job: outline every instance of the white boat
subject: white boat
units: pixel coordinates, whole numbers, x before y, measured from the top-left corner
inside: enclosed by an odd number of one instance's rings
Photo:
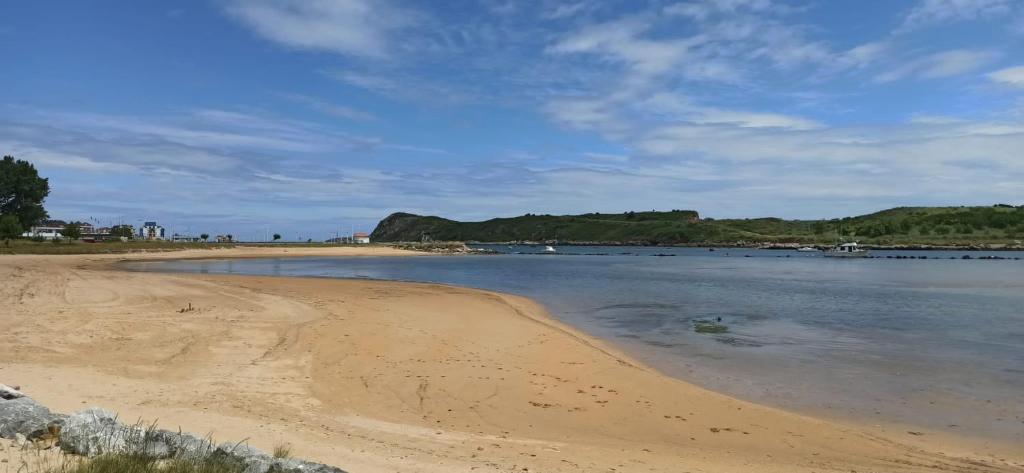
[[[801,252],[816,252],[820,251],[816,248],[812,247],[801,247],[796,250],[796,251]]]
[[[554,247],[550,246],[545,246],[544,250],[542,251],[545,253],[555,253],[556,251]]]
[[[855,258],[868,256],[869,252],[868,250],[859,248],[856,242],[846,243],[840,244],[833,248],[824,252],[824,256],[829,257]]]

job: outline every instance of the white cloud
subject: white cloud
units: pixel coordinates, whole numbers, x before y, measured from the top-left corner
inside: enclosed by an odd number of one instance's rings
[[[708,0],[672,4],[662,9],[663,15],[643,12],[615,20],[585,26],[564,36],[545,50],[550,54],[565,55],[587,55],[598,58],[598,64],[620,66],[625,74],[618,88],[621,94],[635,91],[646,92],[646,88],[658,80],[677,80],[734,85],[760,80],[753,71],[770,74],[795,71],[803,67],[817,68],[819,73],[828,74],[865,67],[879,61],[892,47],[885,41],[864,43],[844,51],[835,51],[827,43],[808,38],[812,28],[783,20],[783,15],[793,12],[791,7],[764,0],[738,0],[712,1]],[[680,20],[689,24],[680,26]],[[807,76],[816,76],[813,70]]]
[[[575,129],[592,130],[596,129],[607,132],[612,132],[624,128],[625,124],[620,121],[613,104],[603,100],[595,99],[563,99],[550,102],[543,110],[555,121]]]
[[[959,49],[932,54],[918,59],[907,62],[902,65],[874,77],[876,82],[889,82],[908,78],[925,79],[931,79],[958,75],[976,70],[995,60],[1000,54],[989,50],[977,50]]]
[[[989,79],[995,82],[1011,86],[1024,88],[1024,66],[1017,66],[998,70],[987,75]]]
[[[876,63],[890,53],[893,48],[889,42],[883,41],[876,41],[859,45],[836,55],[831,68],[835,70],[859,69]]]
[[[679,122],[701,125],[726,125],[744,128],[775,128],[795,130],[808,130],[822,128],[822,124],[814,120],[786,114],[744,110],[739,110],[699,105],[676,93],[658,92],[634,104],[629,108],[636,114],[652,116],[662,121]]]
[[[750,12],[762,12],[778,6],[773,4],[772,0],[702,0],[676,3],[666,6],[663,11],[669,15],[677,15],[689,17],[698,21],[704,21],[715,15],[732,14],[745,11]]]
[[[590,152],[586,152],[582,154],[585,157],[596,161],[614,163],[623,163],[628,162],[630,158],[626,155],[610,154],[606,153]]]
[[[743,128],[776,128],[796,130],[807,130],[823,128],[823,125],[813,120],[776,113],[764,113],[744,111],[727,110],[715,108],[697,108],[690,121],[697,124],[709,124],[732,125]]]
[[[958,118],[938,115],[920,114],[914,114],[909,118],[909,123],[924,124],[936,124],[940,125],[945,124],[950,124],[965,123],[965,120]]]
[[[647,18],[633,17],[589,26],[564,38],[546,50],[551,53],[560,54],[582,53],[599,55],[609,60],[624,64],[632,70],[645,75],[659,74],[667,71],[675,65],[685,56],[688,50],[696,41],[690,40],[646,40],[638,37],[652,26]]]
[[[230,14],[266,38],[288,46],[304,49],[321,50],[362,57],[379,58],[388,56],[393,50],[392,35],[396,30],[410,25],[413,17],[410,13],[390,7],[383,1],[356,0],[238,0],[228,3],[227,9]]]
[[[903,32],[919,28],[964,21],[995,18],[1009,13],[1017,0],[924,0],[908,12],[901,26],[898,31]]]
[[[582,1],[567,3],[558,3],[555,7],[548,10],[541,15],[545,19],[552,20],[573,17],[582,14],[599,6],[598,3],[592,0],[582,0]]]
[[[345,119],[359,121],[369,121],[376,120],[376,116],[370,113],[350,107],[336,104],[314,97],[301,94],[293,94],[282,94],[282,96],[297,103],[299,103],[319,112],[332,116]]]

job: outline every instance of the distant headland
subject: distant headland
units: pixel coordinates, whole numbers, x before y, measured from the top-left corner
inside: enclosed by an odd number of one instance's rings
[[[651,211],[616,213],[593,213],[574,215],[527,215],[476,222],[461,222],[434,216],[423,216],[401,212],[392,214],[380,221],[370,238],[379,242],[444,241],[627,245],[671,245],[760,246],[806,244],[830,245],[840,240],[854,240],[877,247],[922,248],[1015,248],[1024,246],[1024,206],[997,204],[992,206],[939,207],[899,207],[859,216],[817,220],[788,220],[777,218],[723,219],[701,218],[696,210]]]

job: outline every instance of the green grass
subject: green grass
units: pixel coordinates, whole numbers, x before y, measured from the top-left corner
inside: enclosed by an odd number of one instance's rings
[[[280,444],[275,446],[273,452],[273,457],[279,459],[290,459],[292,456],[292,448],[290,444]]]
[[[239,462],[233,461],[225,457],[208,456],[195,459],[175,458],[164,460],[160,460],[140,455],[118,454],[105,454],[90,459],[63,465],[48,471],[47,473],[242,473],[246,467]]]

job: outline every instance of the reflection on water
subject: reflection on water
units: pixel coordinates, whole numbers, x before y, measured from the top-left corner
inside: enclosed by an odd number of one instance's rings
[[[561,255],[511,254],[488,256],[396,258],[310,258],[132,263],[142,269],[202,272],[387,279],[438,282],[509,292],[532,297],[545,304],[555,317],[597,336],[615,341],[626,350],[667,373],[747,399],[810,412],[891,420],[944,430],[1024,441],[1024,262],[1021,253],[993,253],[1007,260],[962,260],[963,252],[874,253],[882,258],[865,260],[836,260],[788,251],[576,247],[560,249]],[[927,255],[928,260],[884,258],[898,254]],[[500,251],[528,251],[500,246]]]

